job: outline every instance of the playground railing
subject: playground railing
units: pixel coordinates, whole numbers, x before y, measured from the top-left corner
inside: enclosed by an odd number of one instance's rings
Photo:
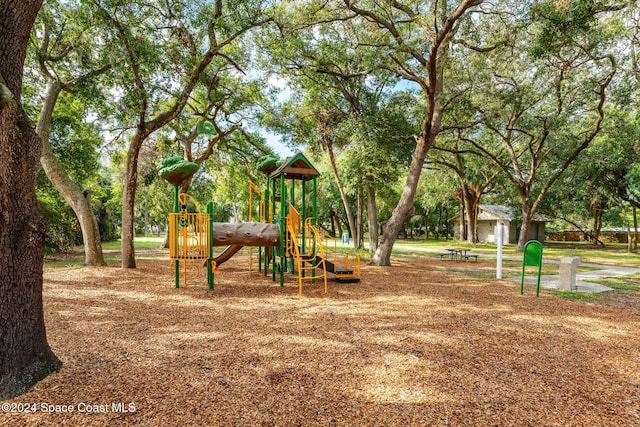
[[[332,252],[332,261],[334,265],[338,266],[338,239],[328,235],[324,233],[317,232],[321,235],[320,240],[323,241],[325,248],[333,248],[331,249],[324,249],[328,252]],[[345,252],[342,256],[342,267],[348,270],[351,269],[353,270],[353,275],[358,278],[361,278],[361,261],[359,252],[355,257],[355,262],[353,262],[353,268],[350,267],[349,253]]]
[[[169,232],[170,256],[171,260],[197,260],[208,259],[210,254],[209,237],[209,215],[197,213],[171,213],[169,216]]]
[[[290,249],[289,250],[295,260],[298,273],[299,289],[299,294],[302,295],[302,284],[303,280],[309,280],[314,281],[321,276],[324,280],[324,292],[327,293],[327,276],[325,262],[325,258],[326,254],[321,242],[317,241],[319,236],[314,232],[315,227],[309,227],[310,222],[305,222],[304,232],[305,231],[304,243],[305,253],[301,252],[303,240],[302,236],[299,236],[294,227],[292,218],[287,216],[287,228],[290,236],[288,244]],[[322,274],[316,275],[316,271],[318,268],[322,270]],[[312,272],[311,276],[304,275],[307,271]],[[311,266],[304,266],[307,262]]]

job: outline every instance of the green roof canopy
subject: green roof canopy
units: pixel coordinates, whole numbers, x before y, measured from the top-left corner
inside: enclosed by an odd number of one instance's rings
[[[280,167],[275,170],[270,176],[270,178],[274,178],[282,176],[286,179],[302,180],[307,181],[320,174],[304,155],[299,153],[285,160]]]

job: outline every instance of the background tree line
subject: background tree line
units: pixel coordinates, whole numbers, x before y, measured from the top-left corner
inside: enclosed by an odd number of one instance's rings
[[[582,229],[597,242],[601,225],[631,225],[638,205],[637,170],[637,10],[635,3],[607,1],[451,2],[391,2],[313,1],[272,4],[259,2],[107,1],[90,0],[73,6],[66,2],[46,1],[31,33],[24,87],[28,112],[38,119],[37,131],[43,141],[42,170],[37,186],[39,204],[50,224],[46,245],[57,251],[84,242],[87,265],[103,263],[99,241],[122,237],[123,267],[135,267],[134,234],[163,230],[170,204],[168,188],[157,176],[156,166],[163,157],[181,155],[202,165],[200,172],[181,189],[219,204],[221,217],[244,215],[238,210],[247,193],[245,178],[261,179],[254,166],[257,157],[271,152],[259,130],[268,128],[293,150],[307,150],[322,170],[320,215],[323,228],[336,236],[349,231],[356,247],[364,247],[365,232],[374,263],[387,265],[395,238],[421,236],[438,238],[453,233],[448,219],[458,212],[465,218],[460,235],[471,243],[477,241],[476,218],[480,201],[516,206],[522,223],[519,246],[523,246],[532,215],[537,212]],[[206,120],[214,128],[205,136],[196,127]],[[277,80],[284,91],[263,82]]]

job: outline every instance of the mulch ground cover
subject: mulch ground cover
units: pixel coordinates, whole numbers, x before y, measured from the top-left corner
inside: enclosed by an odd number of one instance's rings
[[[136,269],[124,270],[115,265],[97,268],[60,268],[45,270],[44,298],[48,340],[64,367],[34,386],[29,393],[7,402],[11,411],[0,413],[0,425],[7,426],[422,426],[640,426],[640,311],[632,305],[607,305],[565,300],[543,292],[538,299],[532,287],[521,297],[518,285],[507,281],[471,279],[448,275],[442,261],[425,257],[404,258],[385,268],[363,266],[361,283],[347,284],[330,283],[326,296],[321,285],[306,283],[303,297],[298,296],[296,277],[288,275],[284,288],[255,271],[248,271],[246,256],[238,256],[221,266],[213,291],[207,290],[206,277],[192,279],[188,285],[175,290],[168,260],[141,260]],[[491,267],[479,261],[469,268]]]

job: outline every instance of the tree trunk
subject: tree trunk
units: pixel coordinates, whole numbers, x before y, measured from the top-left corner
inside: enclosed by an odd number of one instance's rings
[[[335,216],[335,212],[332,210],[331,209],[329,214],[330,218],[330,225],[331,229],[330,230],[332,237],[336,237],[336,231]]]
[[[441,227],[442,209],[442,205],[441,205],[438,210],[438,219],[436,227],[435,235],[435,239],[438,240],[439,240]]]
[[[478,232],[477,228],[480,198],[482,194],[482,188],[472,185],[471,187],[464,185],[463,189],[467,228],[466,231],[466,239],[468,243],[478,243]]]
[[[369,249],[371,254],[373,255],[377,249],[378,243],[378,231],[377,210],[375,188],[371,179],[367,184],[367,212],[369,232]]]
[[[627,229],[627,250],[630,254],[632,251],[632,238],[631,225],[629,220],[628,213],[625,206],[625,201],[621,200],[619,202],[622,211],[626,229]]]
[[[424,132],[419,138],[413,155],[405,185],[399,201],[392,214],[385,226],[381,242],[371,260],[371,264],[382,266],[390,266],[391,251],[399,233],[406,220],[412,216],[408,214],[413,210],[413,203],[419,179],[426,155],[436,134],[431,135]],[[439,117],[437,120],[437,128],[441,127]]]
[[[332,211],[332,216],[334,220],[335,224],[337,228],[337,236],[335,237],[341,238],[343,231],[341,221],[336,211]]]
[[[355,222],[340,178],[338,173],[337,166],[333,149],[333,144],[329,141],[325,141],[325,147],[327,151],[329,158],[331,166],[346,214],[350,233],[355,234],[356,230]],[[353,236],[354,247],[357,248],[355,236]]]
[[[136,91],[140,102],[138,110],[138,120],[136,132],[128,148],[124,181],[122,215],[122,268],[135,268],[136,264],[135,259],[134,236],[135,238],[134,220],[135,196],[137,184],[138,155],[142,145],[149,136],[175,119],[183,110],[191,98],[192,93],[201,77],[215,56],[220,55],[227,57],[219,52],[222,48],[252,28],[262,25],[268,20],[251,20],[231,34],[224,40],[217,40],[215,23],[222,13],[221,2],[216,2],[216,9],[209,22],[208,30],[208,50],[202,54],[184,76],[184,83],[179,90],[179,94],[167,100],[168,107],[162,111],[157,111],[153,119],[148,120],[151,101],[147,94],[147,88],[140,71],[141,64],[140,59],[132,47],[134,37],[127,27],[123,26],[120,21],[113,16],[103,6],[96,4],[111,21],[117,30],[126,50],[128,58],[128,65],[133,73]]]
[[[427,211],[425,214],[423,216],[423,224],[425,232],[425,240],[429,240],[428,221]]]
[[[57,82],[49,81],[44,101],[36,127],[36,131],[42,142],[42,153],[40,162],[46,175],[72,209],[76,215],[82,232],[86,266],[105,265],[101,243],[98,222],[91,206],[90,195],[77,186],[69,177],[56,157],[49,142],[51,120],[58,97],[62,89],[62,85]]]
[[[364,198],[362,184],[360,182],[357,189],[357,201],[356,224],[356,237],[357,241],[354,246],[358,249],[361,249],[363,246],[364,225],[363,216],[364,208],[363,204],[364,202]]]
[[[602,221],[603,211],[600,211],[594,221],[595,228],[594,229],[594,237],[596,241],[594,243],[596,246],[600,236],[602,227]]]
[[[589,207],[590,214],[592,215],[593,221],[593,231],[594,245],[597,246],[602,226],[602,218],[604,211],[602,204],[596,200],[592,200]]]
[[[458,20],[472,7],[480,4],[482,0],[466,0],[459,3],[457,8],[448,16],[441,28],[436,22],[428,56],[422,58],[426,73],[425,77],[412,76],[414,81],[420,84],[425,96],[426,106],[425,115],[420,135],[416,137],[416,146],[410,163],[407,178],[400,199],[387,223],[380,245],[372,258],[371,265],[386,266],[392,265],[390,259],[393,245],[403,224],[412,215],[414,198],[426,156],[435,139],[442,129],[442,118],[445,106],[440,99],[443,89],[445,63],[448,56],[450,40],[454,37],[457,27]],[[433,21],[438,22],[438,18]]]
[[[61,363],[53,353],[47,342],[43,311],[42,288],[44,241],[46,225],[38,210],[35,188],[41,145],[32,123],[23,111],[20,100],[25,53],[31,28],[42,1],[18,0],[0,0],[0,96],[0,249],[0,336],[0,400],[8,399],[26,392],[33,385],[60,367]]]
[[[528,239],[528,234],[533,215],[533,211],[529,203],[525,201],[522,205],[522,223],[520,229],[520,234],[518,240],[518,251],[523,251],[525,245]]]
[[[430,83],[429,88],[426,92],[427,104],[427,112],[420,136],[416,138],[416,147],[414,151],[401,197],[385,227],[381,243],[371,260],[371,264],[381,266],[391,266],[390,259],[393,245],[404,222],[410,217],[413,210],[413,202],[426,156],[440,130],[443,111],[443,107],[439,99],[443,89],[444,66],[439,60],[444,61],[448,51],[447,41],[442,44],[443,50],[429,60],[429,77]]]
[[[634,226],[633,235],[633,250],[637,250],[638,244],[638,227],[637,214],[637,210],[636,205],[632,206],[633,212],[633,222]]]
[[[444,218],[445,218],[444,222],[445,236],[445,241],[450,235],[450,230],[449,221],[446,219],[450,217],[450,215],[447,207],[446,205],[443,207],[444,211]]]
[[[468,227],[467,226],[468,218],[466,209],[464,206],[464,202],[461,202],[460,225],[459,230],[460,236],[460,240],[467,240]]]
[[[463,191],[460,191],[459,205],[460,211],[459,235],[459,240],[466,240],[467,236],[467,228],[466,223],[468,220],[466,212],[465,204],[464,199],[464,195]]]
[[[135,251],[134,238],[135,240],[135,226],[134,222],[135,208],[135,195],[137,187],[138,170],[137,172],[138,156],[142,143],[147,136],[137,132],[129,147],[126,159],[126,166],[124,180],[122,211],[121,252],[121,264],[122,268],[136,268]]]

